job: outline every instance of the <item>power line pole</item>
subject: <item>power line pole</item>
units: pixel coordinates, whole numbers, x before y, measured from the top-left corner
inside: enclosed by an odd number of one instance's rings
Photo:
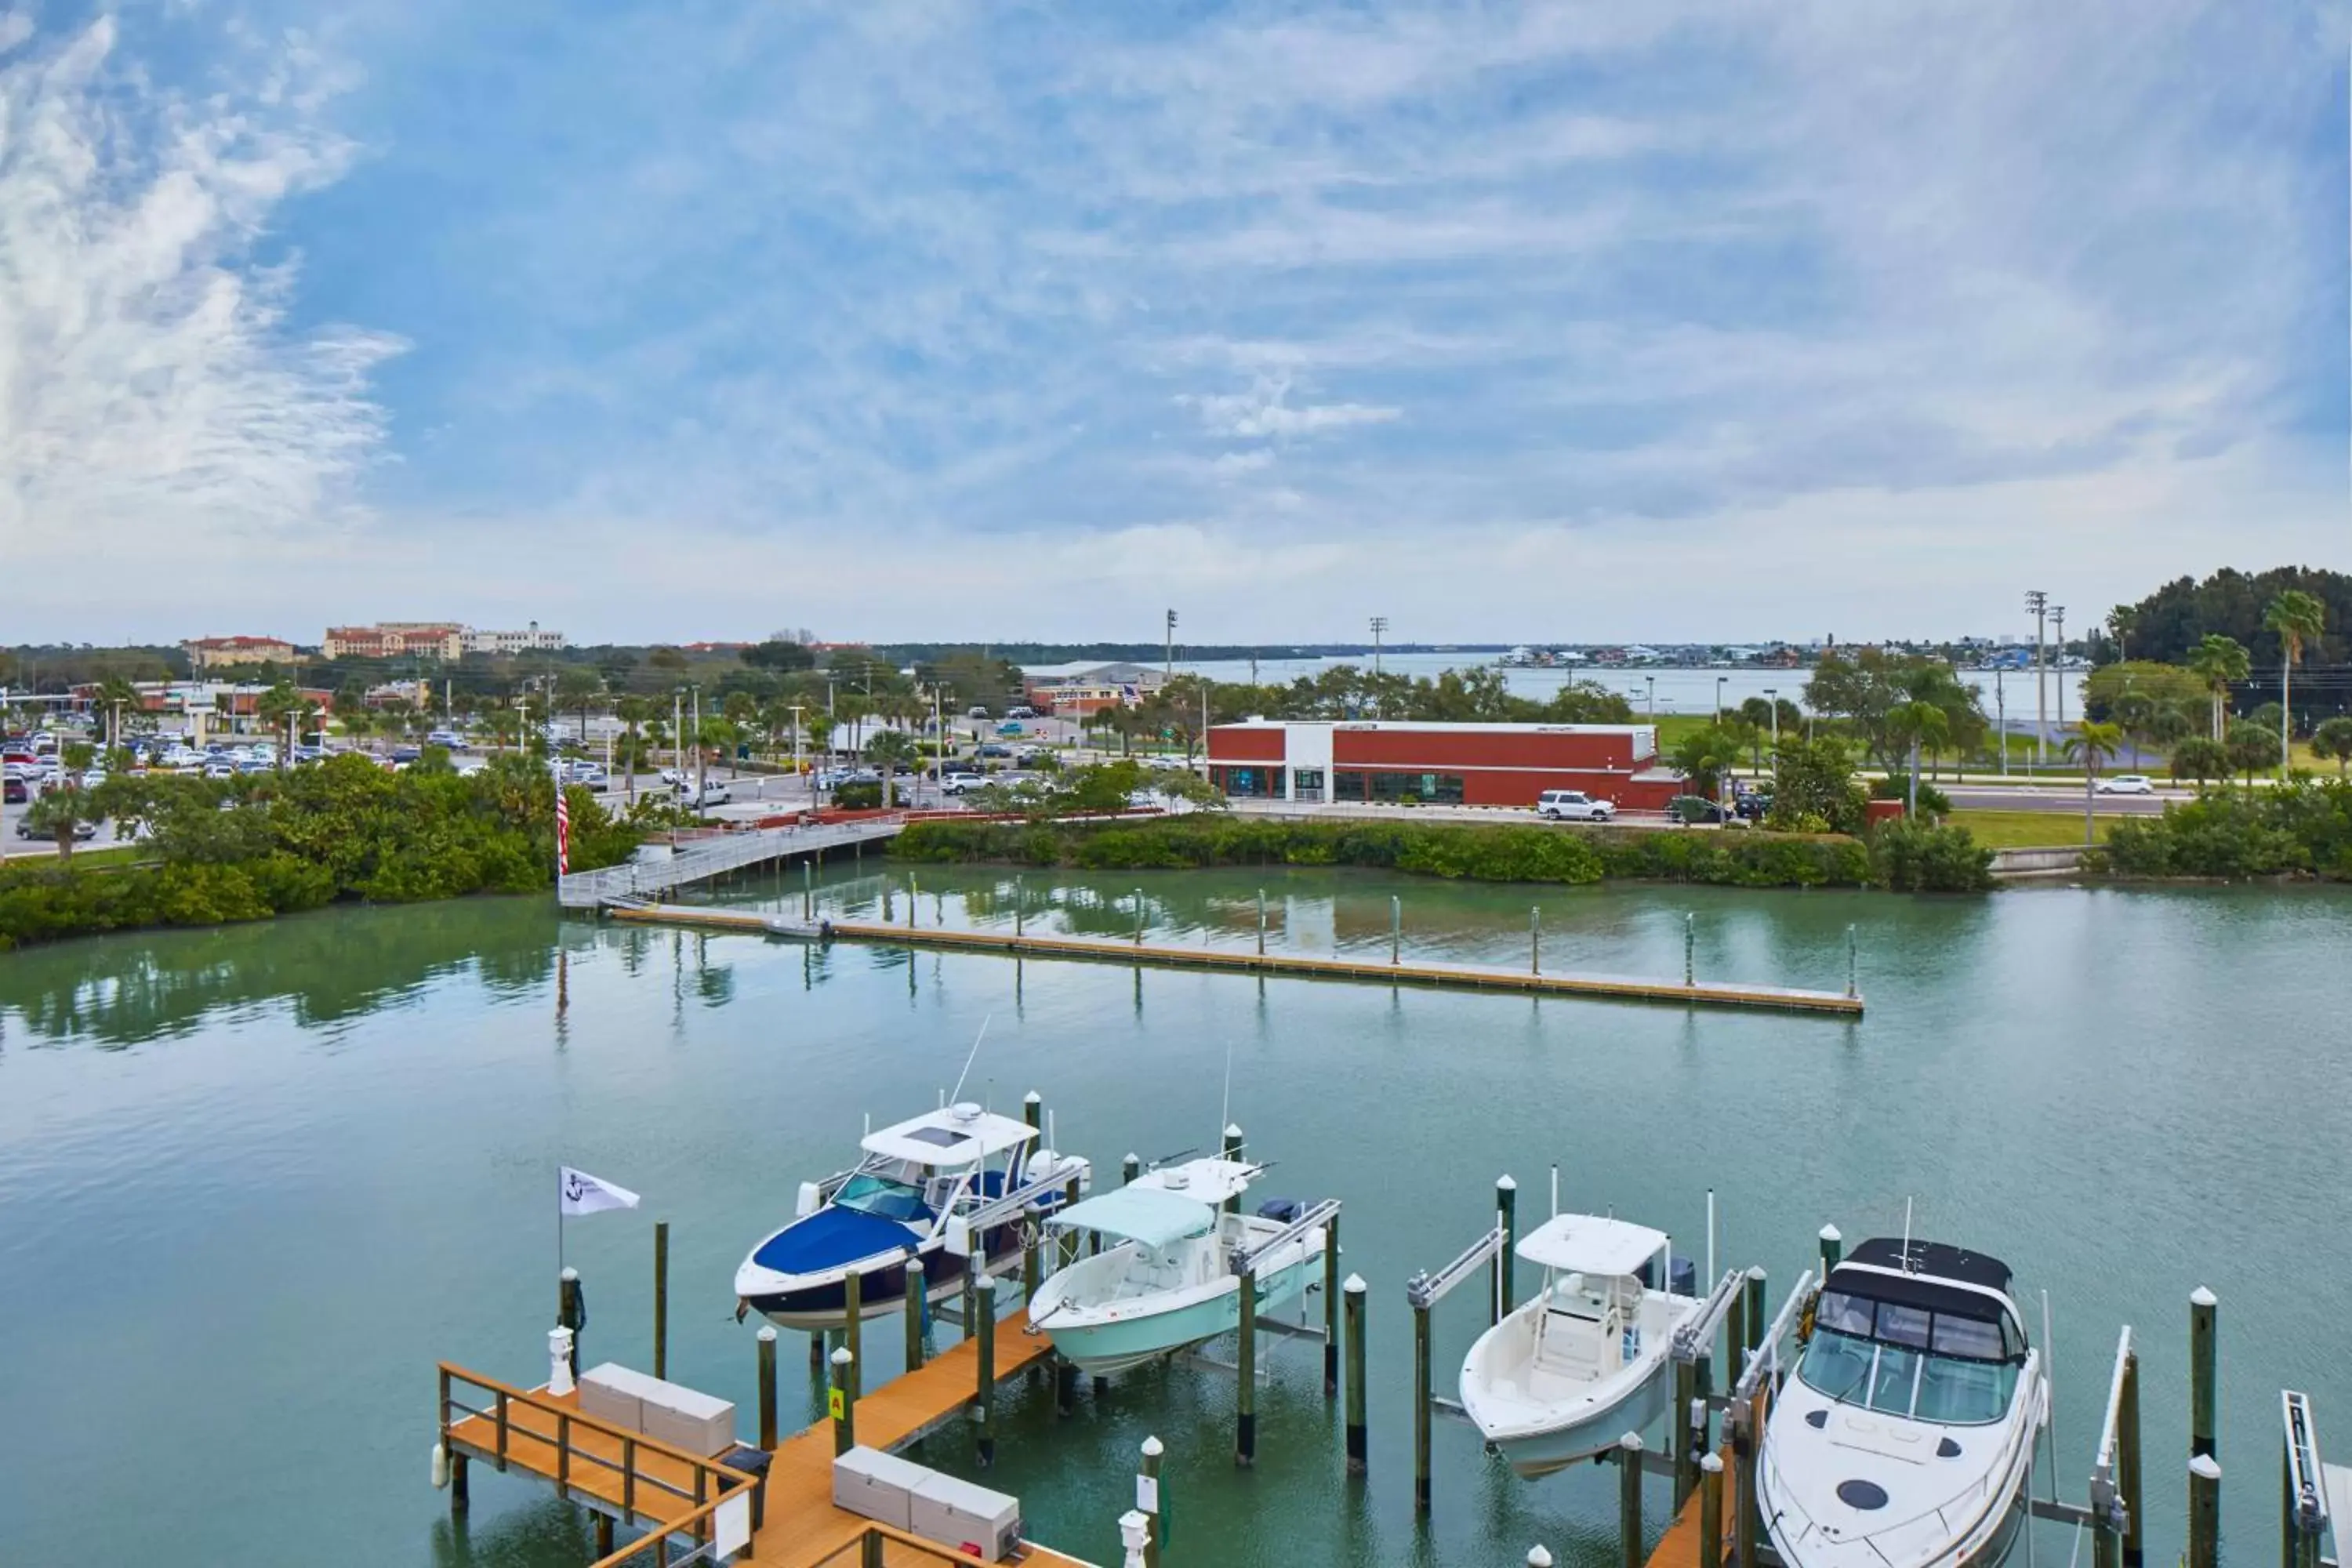
[[[1163,682],[1172,679],[1173,637],[1178,622],[1178,613],[1174,608],[1168,608],[1165,613],[1165,643],[1163,670]]]
[[[2062,733],[2064,727],[2065,641],[2063,632],[2065,611],[2064,606],[2052,606],[2050,611],[2058,668],[2056,672],[2058,679],[2055,682],[2057,730]]]
[[[2026,593],[2026,608],[2036,616],[2035,653],[2034,665],[2036,679],[2036,731],[2035,767],[2039,768],[2046,764],[2047,721],[2046,687],[2044,677],[2044,634],[2048,600],[2046,592],[2036,590]]]
[[[1374,645],[1375,678],[1379,678],[1382,673],[1381,652],[1381,639],[1390,624],[1389,618],[1384,616],[1376,615],[1370,617],[1370,626],[1373,636]]]

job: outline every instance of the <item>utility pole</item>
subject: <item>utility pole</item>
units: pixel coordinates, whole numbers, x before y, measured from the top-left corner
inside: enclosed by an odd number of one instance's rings
[[[674,688],[673,742],[673,768],[679,775],[679,783],[682,787],[685,773],[683,754],[684,732],[684,687]]]
[[[2047,722],[2046,683],[2044,678],[2044,636],[2048,600],[2046,592],[2036,590],[2026,593],[2026,608],[2036,616],[2035,656],[2034,664],[2037,689],[2035,767],[2046,764]]]
[[[1647,716],[1654,725],[1655,718],[1654,675],[1644,675],[1647,710]]]
[[[1996,666],[1997,738],[2000,750],[2000,772],[2005,778],[2009,773],[2009,749],[2007,745],[2007,736],[2005,712],[2005,693],[2002,669]]]
[[[1178,613],[1174,608],[1165,610],[1165,644],[1163,671],[1163,682],[1172,679],[1172,656],[1174,633],[1178,623]]]
[[[695,786],[698,809],[701,807],[701,798],[705,790],[704,746],[699,705],[699,689],[698,684],[693,689],[692,721],[696,750]]]
[[[2062,735],[2064,727],[2065,641],[2063,632],[2065,611],[2064,606],[2051,606],[2050,615],[2053,628],[2053,637],[2055,647],[2058,678],[2054,683],[2056,700],[2056,729]]]
[[[1379,678],[1382,672],[1381,651],[1381,640],[1390,625],[1388,617],[1377,615],[1370,617],[1370,626],[1373,636],[1374,647],[1375,678]]]

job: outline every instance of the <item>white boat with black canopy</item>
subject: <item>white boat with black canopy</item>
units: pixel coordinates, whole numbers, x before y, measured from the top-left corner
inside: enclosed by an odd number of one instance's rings
[[[1863,1242],[1830,1272],[1819,1297],[1796,1372],[1781,1387],[1767,1421],[1756,1485],[1772,1546],[1789,1568],[1990,1568],[2008,1555],[2028,1511],[2033,1444],[2048,1415],[2050,1393],[2042,1352],[2030,1345],[2011,1289],[2011,1270],[1999,1259],[1945,1243],[1881,1237]]]
[[[1461,1370],[1460,1387],[1464,1412],[1522,1477],[1541,1477],[1615,1446],[1626,1431],[1644,1429],[1663,1414],[1671,1395],[1670,1356],[1675,1333],[1703,1304],[1673,1286],[1690,1275],[1689,1260],[1675,1258],[1666,1233],[1613,1217],[1557,1214],[1517,1243],[1517,1255],[1544,1269],[1542,1288],[1475,1342]]]

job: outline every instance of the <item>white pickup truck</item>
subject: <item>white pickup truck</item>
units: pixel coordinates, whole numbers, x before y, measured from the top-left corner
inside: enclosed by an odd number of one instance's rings
[[[1546,790],[1540,795],[1536,808],[1539,815],[1549,821],[1574,820],[1605,822],[1612,820],[1617,809],[1611,801],[1593,798],[1582,792],[1571,790]]]

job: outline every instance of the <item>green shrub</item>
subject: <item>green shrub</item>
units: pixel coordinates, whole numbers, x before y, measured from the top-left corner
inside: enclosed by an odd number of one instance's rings
[[[2352,881],[2352,786],[2338,781],[2300,781],[2281,788],[2242,793],[2225,789],[2208,791],[2194,801],[2168,805],[2160,818],[2131,818],[2115,823],[2097,861],[2104,868],[2126,876],[2237,879],[2300,874]]]
[[[1868,842],[1874,879],[1882,887],[1897,891],[1974,892],[1990,889],[1992,852],[1978,844],[1967,828],[1897,819],[1880,826]]]
[[[833,790],[831,805],[836,808],[845,810],[866,810],[877,808],[883,804],[883,791],[880,783],[845,783]]]

